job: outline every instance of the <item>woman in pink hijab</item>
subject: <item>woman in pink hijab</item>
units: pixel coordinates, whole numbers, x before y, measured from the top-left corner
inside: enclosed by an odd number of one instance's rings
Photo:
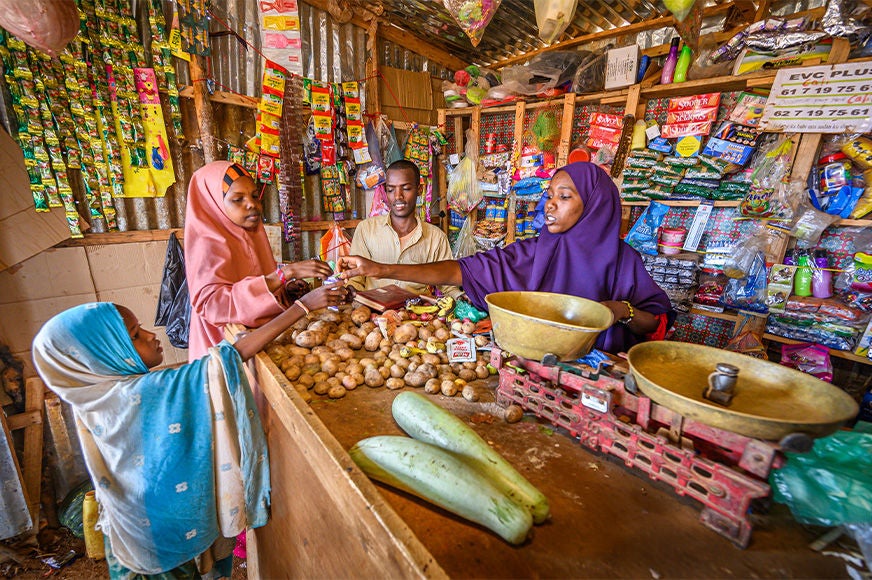
[[[294,280],[311,277],[326,278],[332,274],[331,266],[317,259],[277,266],[262,223],[262,205],[259,192],[253,179],[240,165],[225,161],[217,161],[205,165],[192,175],[188,191],[184,240],[186,273],[192,308],[189,338],[189,362],[206,355],[208,348],[223,341],[223,327],[230,322],[252,327],[261,326],[289,307],[285,289]]]

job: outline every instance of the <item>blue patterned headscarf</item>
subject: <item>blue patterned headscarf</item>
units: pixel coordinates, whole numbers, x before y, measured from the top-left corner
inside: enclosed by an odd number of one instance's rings
[[[34,339],[33,354],[35,365],[46,384],[74,409],[85,459],[101,506],[100,526],[109,539],[114,554],[123,565],[136,573],[155,574],[173,569],[205,551],[219,535],[216,473],[230,468],[224,464],[216,466],[213,457],[214,426],[225,417],[213,411],[210,389],[220,388],[232,408],[238,440],[244,496],[245,521],[250,528],[266,524],[269,495],[269,472],[264,434],[237,351],[226,341],[213,348],[208,356],[178,368],[150,372],[137,353],[117,308],[112,303],[91,303],[71,308],[48,321]]]

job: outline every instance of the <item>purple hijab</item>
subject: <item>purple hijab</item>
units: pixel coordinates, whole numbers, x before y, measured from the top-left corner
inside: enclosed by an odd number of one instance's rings
[[[538,237],[515,242],[504,248],[498,248],[459,260],[463,288],[472,303],[480,309],[486,309],[485,295],[502,291],[544,291],[578,296],[598,301],[613,300],[627,300],[636,308],[655,314],[668,313],[670,325],[674,316],[668,297],[647,273],[638,252],[620,239],[621,209],[618,190],[604,170],[592,163],[578,162],[559,168],[570,176],[584,204],[583,214],[567,232],[552,234],[544,227]],[[624,351],[641,340],[622,325],[616,324],[599,336],[596,347],[611,352]]]

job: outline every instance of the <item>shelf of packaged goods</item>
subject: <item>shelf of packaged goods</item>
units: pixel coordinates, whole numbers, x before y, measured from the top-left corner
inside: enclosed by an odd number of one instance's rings
[[[678,200],[674,201],[662,200],[652,200],[671,207],[695,207],[700,205],[701,201],[693,200]],[[716,201],[713,207],[738,207],[740,201]],[[627,206],[648,206],[651,200],[647,201],[622,201],[620,205]]]
[[[854,354],[853,352],[833,349],[828,349],[831,355],[840,358],[868,365],[872,365],[872,359]],[[786,344],[801,344],[807,342],[787,338],[767,333],[763,335],[763,339]]]

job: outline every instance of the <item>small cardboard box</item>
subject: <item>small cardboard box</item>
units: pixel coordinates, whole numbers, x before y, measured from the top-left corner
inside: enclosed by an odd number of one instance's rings
[[[626,47],[608,50],[605,80],[605,89],[607,90],[629,86],[635,84],[641,52],[639,46],[634,44]]]

